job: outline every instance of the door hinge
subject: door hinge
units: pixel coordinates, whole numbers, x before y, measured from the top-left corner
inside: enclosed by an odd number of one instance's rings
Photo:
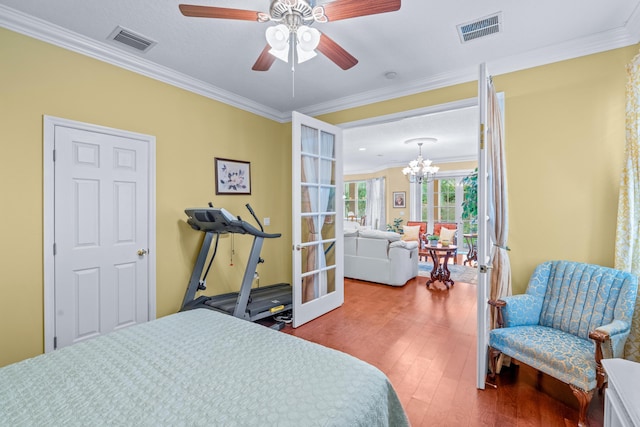
[[[57,337],[54,337],[53,340],[53,346],[54,350],[57,349]]]
[[[53,255],[55,256],[57,253],[57,245],[55,242],[53,245]]]
[[[56,151],[54,148],[53,153],[53,160],[55,163],[56,159]]]

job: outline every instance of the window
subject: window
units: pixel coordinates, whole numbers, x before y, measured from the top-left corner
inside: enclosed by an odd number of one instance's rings
[[[352,181],[344,183],[344,211],[346,219],[358,221],[366,215],[367,194],[366,185],[366,181]]]
[[[438,174],[442,177],[431,182],[425,182],[420,186],[421,212],[421,220],[428,222],[428,232],[433,231],[433,224],[437,222],[455,223],[458,224],[458,237],[457,242],[463,250],[466,245],[462,238],[462,233],[470,233],[476,230],[475,218],[462,218],[462,203],[465,198],[470,196],[473,192],[469,185],[463,185],[463,178],[469,175],[472,171],[458,171],[445,174]]]
[[[433,196],[434,204],[434,222],[457,223],[456,208],[456,178],[449,178],[447,179],[443,179],[435,180],[433,185],[434,197]]]
[[[457,194],[458,192],[460,177],[446,177],[448,178],[436,179],[431,182],[424,182],[421,189],[422,209],[422,221],[426,221],[432,224],[435,222],[440,222],[457,223],[460,216],[458,209],[460,210],[462,194]]]

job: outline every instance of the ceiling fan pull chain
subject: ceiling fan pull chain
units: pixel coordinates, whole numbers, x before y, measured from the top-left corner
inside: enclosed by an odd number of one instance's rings
[[[292,98],[296,97],[295,96],[295,66],[293,62],[292,63],[292,69],[291,67],[292,75]]]
[[[297,40],[296,35],[295,33],[291,33],[290,39],[290,43],[291,47],[290,50],[291,60],[292,82],[292,98],[296,97],[295,96],[295,67],[296,44]]]

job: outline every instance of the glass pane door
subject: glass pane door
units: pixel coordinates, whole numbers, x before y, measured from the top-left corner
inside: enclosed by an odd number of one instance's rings
[[[336,204],[336,197],[342,196],[342,180],[340,154],[341,135],[340,129],[294,112],[293,129],[293,190],[294,284],[293,288],[294,306],[293,326],[296,327],[341,305],[344,299],[343,291],[342,234],[343,203]]]

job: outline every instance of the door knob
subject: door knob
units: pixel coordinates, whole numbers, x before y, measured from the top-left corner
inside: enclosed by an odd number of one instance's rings
[[[139,256],[143,256],[148,253],[146,249],[139,249],[137,252],[137,253]]]

